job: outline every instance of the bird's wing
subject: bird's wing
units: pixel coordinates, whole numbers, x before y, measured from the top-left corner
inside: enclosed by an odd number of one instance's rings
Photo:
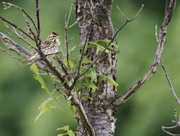
[[[50,41],[47,41],[47,40],[41,44],[41,48],[43,49],[47,48],[50,44]]]

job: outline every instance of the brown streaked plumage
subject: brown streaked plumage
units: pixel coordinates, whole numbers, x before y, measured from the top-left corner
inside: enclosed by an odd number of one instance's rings
[[[60,45],[59,36],[57,33],[58,32],[53,31],[48,37],[41,45],[41,49],[44,54],[44,55],[48,55],[49,53],[49,55],[57,53],[59,50]],[[35,52],[31,57],[27,59],[27,61],[31,61],[36,59],[40,57],[38,52]]]

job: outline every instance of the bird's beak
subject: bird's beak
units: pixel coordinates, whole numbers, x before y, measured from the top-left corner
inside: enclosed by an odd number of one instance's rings
[[[56,40],[57,39],[61,36],[57,35],[59,36],[56,36]]]

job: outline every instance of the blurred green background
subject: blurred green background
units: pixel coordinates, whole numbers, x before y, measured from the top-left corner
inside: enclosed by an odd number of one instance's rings
[[[34,80],[30,67],[22,66],[19,62],[0,50],[0,136],[56,136],[59,132],[55,129],[70,124],[70,128],[74,130],[76,129],[76,120],[68,117],[65,113],[58,109],[57,110],[53,110],[44,115],[35,123],[34,120],[39,113],[38,106],[45,100],[49,98],[49,95],[43,90],[38,82]],[[115,31],[123,24],[124,20],[122,16],[117,9],[116,4],[122,9],[127,18],[131,18],[137,13],[143,3],[145,5],[144,9],[136,19],[130,23],[120,32],[116,38],[121,52],[118,55],[117,70],[118,94],[121,95],[137,82],[150,68],[153,62],[157,45],[155,38],[155,24],[157,24],[159,28],[163,20],[164,12],[165,0],[114,0],[112,12],[112,20],[114,25]],[[170,126],[174,125],[171,121],[174,117],[174,109],[179,109],[177,104],[169,88],[169,86],[164,73],[161,67],[159,67],[157,73],[150,79],[148,83],[144,86],[125,104],[119,108],[116,115],[117,119],[115,136],[128,136],[132,135],[139,136],[168,136],[161,130],[161,126]],[[162,58],[175,89],[176,93],[180,98],[180,83],[180,40],[179,36],[180,28],[180,4],[177,0],[177,7],[171,23],[169,24],[167,38]],[[45,40],[51,31],[57,31],[60,35],[61,45],[64,46],[64,23],[65,13],[69,12],[71,1],[69,0],[55,0],[51,1],[47,0],[39,0],[40,8],[41,30],[41,39]],[[2,0],[0,0],[0,15],[10,20],[26,30],[25,21],[21,12],[14,8],[13,7],[7,10],[3,10]],[[35,0],[4,0],[7,2],[11,2],[23,8],[35,19]],[[70,46],[78,45],[80,41],[78,26],[77,23],[73,28],[68,31],[68,38],[75,36],[75,40],[71,41]],[[59,101],[62,108],[72,115],[66,102],[63,98]],[[3,21],[0,20],[0,32],[5,33],[7,30]],[[47,77],[45,78],[48,88],[52,90],[53,86]],[[75,12],[73,9],[70,24],[74,23],[75,19]],[[19,40],[15,39],[18,43],[27,47],[24,43]],[[0,42],[0,46],[6,49],[4,45]]]

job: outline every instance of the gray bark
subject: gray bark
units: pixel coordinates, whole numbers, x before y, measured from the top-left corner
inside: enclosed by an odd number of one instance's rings
[[[87,90],[83,90],[86,95],[92,96],[92,100],[82,100],[82,104],[87,115],[88,119],[94,130],[96,136],[113,136],[115,132],[115,124],[116,120],[115,117],[116,107],[112,106],[112,101],[116,98],[116,94],[117,90],[112,84],[105,81],[98,77],[98,80],[96,84],[98,88],[97,88],[96,92],[91,94],[90,92],[87,94]],[[112,0],[76,0],[76,17],[78,21],[80,32],[82,46],[86,38],[87,33],[91,22],[92,24],[92,28],[88,37],[88,41],[94,42],[98,40],[102,40],[107,39],[111,40],[113,36],[114,32],[113,25],[112,26],[111,16]],[[97,62],[95,68],[97,73],[105,75],[115,80],[116,82],[116,62],[117,60],[116,53],[104,53]],[[88,48],[85,52],[85,57],[93,60],[97,57],[95,54],[97,49],[93,48]],[[77,136],[86,136],[88,135],[85,128],[82,124],[81,118],[78,122],[78,131]]]

